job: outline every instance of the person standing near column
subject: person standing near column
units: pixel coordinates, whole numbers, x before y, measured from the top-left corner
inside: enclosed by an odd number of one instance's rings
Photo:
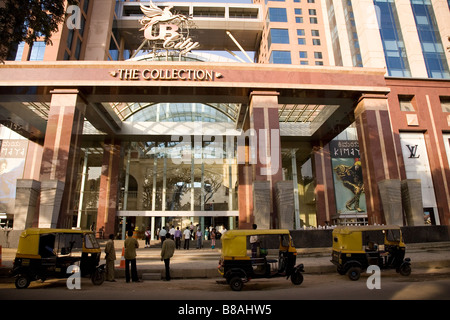
[[[133,231],[129,229],[128,234],[128,238],[124,241],[125,253],[124,255],[125,259],[125,270],[126,282],[129,283],[130,281],[130,270],[129,268],[131,263],[131,280],[134,282],[139,282],[138,275],[137,276],[136,257],[136,249],[140,247],[139,246],[138,241],[134,238],[133,237]]]
[[[186,228],[183,233],[185,241],[184,244],[184,249],[189,250],[189,245],[191,237],[191,232],[189,228],[190,227],[186,227]]]
[[[165,278],[166,282],[171,280],[170,271],[170,259],[173,255],[175,250],[175,243],[172,238],[172,236],[168,233],[164,242],[162,246],[161,255],[161,261],[164,261],[165,267]]]
[[[114,244],[114,235],[110,233],[109,238],[109,239],[106,243],[105,247],[106,273],[106,280],[111,282],[115,282],[115,270],[114,265],[116,258],[116,254]]]

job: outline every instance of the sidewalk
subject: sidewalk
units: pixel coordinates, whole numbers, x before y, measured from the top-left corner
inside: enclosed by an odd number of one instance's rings
[[[174,278],[222,278],[217,269],[221,253],[221,248],[212,249],[208,248],[196,249],[194,244],[189,250],[182,249],[176,250],[171,262],[171,276]],[[429,272],[435,269],[450,268],[450,242],[433,242],[431,243],[420,243],[407,245],[406,253],[406,257],[411,258],[412,272]],[[162,279],[164,272],[164,264],[161,260],[160,255],[161,250],[159,241],[152,241],[152,248],[145,248],[144,241],[139,241],[140,248],[137,251],[137,266],[139,277],[145,280],[155,280]],[[298,248],[297,264],[303,263],[306,274],[314,274],[335,273],[337,268],[330,262],[331,256],[331,248]],[[15,255],[16,249],[12,248],[7,248],[2,250],[2,263],[4,267],[0,268],[0,275],[4,277],[12,266]],[[117,258],[116,263],[116,278],[124,278],[124,269],[119,268],[122,252],[123,240],[115,240],[115,245]],[[104,242],[102,242],[102,259],[99,263],[105,263],[104,258]]]

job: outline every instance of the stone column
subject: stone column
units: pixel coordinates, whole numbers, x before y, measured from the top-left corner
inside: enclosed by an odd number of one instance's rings
[[[101,173],[97,216],[96,229],[97,232],[103,231],[102,235],[99,233],[96,234],[101,237],[107,238],[109,234],[114,234],[115,232],[116,213],[118,200],[119,177],[121,153],[121,142],[113,139],[110,141],[105,142],[104,149]]]
[[[268,209],[270,213],[270,223],[269,228],[277,228],[279,219],[275,201],[275,186],[277,182],[282,180],[281,143],[280,136],[278,110],[278,92],[255,91],[251,93],[250,112],[250,128],[256,136],[257,140],[256,157],[253,158],[254,162],[254,181],[267,181],[269,184],[262,184],[269,188],[270,199],[267,199]],[[254,212],[255,220],[260,219],[265,220],[265,217],[256,217],[261,214],[267,214],[265,210],[257,210],[256,206],[260,205],[254,196]],[[261,186],[257,188],[259,190]]]
[[[312,160],[315,176],[316,183],[315,188],[315,196],[317,223],[318,226],[324,226],[331,223],[333,217],[337,212],[334,188],[333,171],[329,148],[329,144],[325,145],[320,141],[319,145],[314,146],[312,152]]]
[[[84,120],[84,115],[86,104],[79,94],[78,90],[74,89],[59,89],[51,92],[52,96],[45,137],[40,176],[41,184],[41,198],[39,214],[39,227],[72,227],[74,198],[80,154],[80,146]]]
[[[401,203],[400,173],[396,148],[387,105],[387,96],[381,95],[364,94],[360,99],[355,110],[356,127],[357,127],[363,173],[364,185],[364,191],[366,195],[366,201],[369,224],[381,224],[390,223],[402,224],[402,219],[396,215],[402,212]]]
[[[32,227],[33,222],[36,211],[37,212],[39,200],[39,196],[41,187],[41,183],[39,181],[31,179],[18,179],[16,182],[16,194],[14,216],[14,229],[19,230],[24,230],[28,228]]]

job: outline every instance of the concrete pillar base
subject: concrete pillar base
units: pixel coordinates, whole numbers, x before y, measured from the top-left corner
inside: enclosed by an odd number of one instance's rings
[[[382,205],[387,226],[388,225],[403,225],[402,212],[401,184],[401,181],[397,179],[387,179],[378,182],[378,186]]]
[[[57,180],[45,180],[41,182],[41,194],[40,207],[39,224],[39,228],[56,228],[58,220],[64,189],[64,182]]]
[[[31,179],[18,179],[16,182],[16,196],[15,203],[14,222],[14,226],[13,226],[15,230],[23,230],[32,227],[34,216],[37,210],[38,201],[41,187],[41,183],[39,181]]]
[[[259,229],[271,229],[271,206],[270,202],[271,196],[271,187],[269,181],[253,181],[253,197],[254,201],[253,205],[254,211],[253,210],[254,218],[254,223],[256,223]]]
[[[406,179],[401,181],[402,203],[405,211],[406,221],[408,226],[417,226],[424,225],[424,219],[423,206],[421,186],[421,179]]]

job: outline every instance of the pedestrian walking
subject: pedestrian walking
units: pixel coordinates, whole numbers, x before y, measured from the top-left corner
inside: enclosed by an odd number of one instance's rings
[[[169,231],[170,234],[172,239],[174,239],[175,235],[175,231],[176,231],[173,225],[172,225],[170,230]]]
[[[192,222],[191,223],[189,227],[189,231],[190,229],[191,234],[190,238],[193,240],[195,236],[194,233],[194,226]]]
[[[180,249],[182,233],[179,227],[178,226],[175,232],[175,241],[176,249]]]
[[[213,228],[212,227],[210,235],[211,239],[211,248],[214,249],[215,247],[216,234],[216,230],[217,229]]]
[[[162,229],[159,234],[159,237],[161,241],[161,248],[164,241],[166,238],[167,232],[165,228],[166,227],[162,227]]]
[[[114,266],[116,258],[116,254],[114,244],[114,235],[110,233],[108,241],[106,242],[105,249],[106,271],[106,280],[111,282],[115,282],[115,268]]]
[[[149,227],[148,226],[145,232],[145,248],[150,248],[150,244],[151,232]]]
[[[124,242],[125,254],[124,252],[125,262],[125,270],[126,282],[129,283],[130,281],[130,263],[131,265],[131,280],[134,282],[139,282],[137,271],[136,262],[136,250],[139,246],[138,241],[133,237],[133,231],[129,229],[127,238]]]
[[[175,250],[175,243],[172,238],[170,234],[166,235],[166,239],[163,244],[161,252],[161,261],[164,261],[165,267],[165,278],[166,282],[171,280],[170,271],[170,259],[173,255]]]
[[[184,248],[185,250],[189,250],[189,245],[191,237],[191,232],[189,227],[186,227],[186,228],[183,233],[185,242],[184,243]]]
[[[202,245],[202,232],[200,227],[199,227],[196,232],[197,245],[197,249],[201,249]]]

